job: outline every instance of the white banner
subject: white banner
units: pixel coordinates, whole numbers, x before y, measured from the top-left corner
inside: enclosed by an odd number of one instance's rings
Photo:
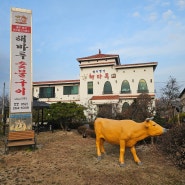
[[[18,8],[12,8],[11,11],[11,20],[10,31],[11,35],[10,42],[10,53],[11,51],[10,60],[10,114],[15,113],[28,113],[32,111],[32,55],[32,14],[31,10],[22,9]]]

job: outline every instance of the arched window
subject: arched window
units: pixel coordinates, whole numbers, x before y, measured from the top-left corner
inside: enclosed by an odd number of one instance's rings
[[[129,103],[128,102],[124,102],[122,106],[122,111],[124,111],[128,109],[129,107]]]
[[[138,93],[148,93],[148,89],[146,81],[143,79],[142,78],[139,82],[138,87]]]
[[[103,93],[106,94],[112,94],[112,87],[110,82],[108,81],[106,81],[104,85],[104,88]]]
[[[128,81],[126,80],[125,79],[122,83],[121,88],[121,93],[130,93],[131,92],[130,87],[130,85]]]

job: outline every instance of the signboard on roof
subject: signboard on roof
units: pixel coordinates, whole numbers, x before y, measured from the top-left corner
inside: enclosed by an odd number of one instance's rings
[[[13,114],[17,114],[19,118],[23,118],[23,120],[31,119],[32,115],[27,113],[32,113],[32,11],[24,9],[16,8],[11,8],[11,12],[10,35],[10,120]],[[29,117],[28,119],[28,115],[30,115]]]

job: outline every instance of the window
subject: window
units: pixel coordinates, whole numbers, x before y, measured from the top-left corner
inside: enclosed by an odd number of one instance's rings
[[[88,82],[87,84],[87,88],[88,94],[93,94],[93,82]]]
[[[129,107],[129,103],[128,102],[124,102],[122,106],[122,111],[126,111]]]
[[[104,85],[104,88],[103,93],[106,94],[112,94],[112,87],[110,82],[108,81],[106,81]]]
[[[39,90],[39,98],[54,98],[55,96],[55,87],[40,87]]]
[[[130,93],[131,92],[129,82],[126,80],[125,79],[122,83],[121,89],[121,93]]]
[[[138,87],[138,93],[148,93],[148,89],[146,81],[143,79],[142,78],[139,82]]]
[[[78,86],[64,86],[63,89],[64,87],[63,92],[63,94],[66,95],[78,94]]]

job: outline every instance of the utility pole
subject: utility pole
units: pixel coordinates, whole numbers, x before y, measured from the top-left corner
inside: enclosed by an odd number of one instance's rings
[[[3,85],[3,89],[2,102],[2,118],[3,130],[4,136],[5,134],[5,129],[4,116],[5,100],[5,81]]]

